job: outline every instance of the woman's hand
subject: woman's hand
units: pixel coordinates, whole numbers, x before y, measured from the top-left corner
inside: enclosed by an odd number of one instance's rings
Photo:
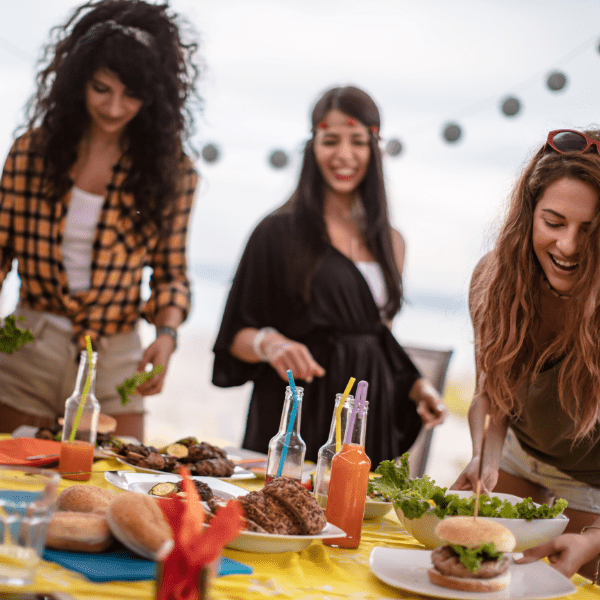
[[[514,561],[519,564],[529,563],[547,557],[551,565],[562,574],[569,578],[585,564],[595,558],[600,552],[600,536],[584,534],[563,534],[546,543],[523,551],[523,557]]]
[[[163,365],[162,371],[151,378],[136,389],[137,393],[143,396],[153,395],[161,392],[163,387],[170,357],[175,349],[175,342],[169,335],[159,335],[153,343],[149,345],[137,367],[138,372],[144,372],[149,364],[155,367],[159,364]]]
[[[476,490],[479,474],[480,462],[480,458],[477,456],[472,458],[450,489],[453,490]],[[482,470],[481,487],[481,492],[489,496],[496,485],[498,478],[498,468],[485,463]]]
[[[261,348],[268,363],[273,367],[278,374],[284,381],[288,381],[287,370],[291,370],[295,379],[303,380],[309,383],[313,380],[313,377],[321,377],[326,374],[324,368],[317,363],[306,346],[303,344],[289,339],[276,331],[267,335],[261,344]]]
[[[422,421],[425,428],[431,428],[442,423],[445,419],[448,412],[439,393],[428,380],[424,378],[419,378],[413,385],[409,393],[409,398],[417,404],[417,411]]]

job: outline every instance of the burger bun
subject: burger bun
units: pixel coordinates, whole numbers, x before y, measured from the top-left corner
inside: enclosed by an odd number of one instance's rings
[[[486,579],[476,578],[467,578],[445,575],[433,568],[429,568],[427,572],[430,580],[433,584],[454,590],[472,592],[493,592],[503,590],[509,586],[511,579],[510,570],[504,573],[495,577]]]
[[[516,541],[512,532],[500,523],[479,517],[475,519],[470,516],[453,516],[445,518],[439,522],[435,529],[436,535],[449,544],[459,545],[468,548],[476,548],[485,543],[494,543],[497,552],[510,552],[514,549]]]

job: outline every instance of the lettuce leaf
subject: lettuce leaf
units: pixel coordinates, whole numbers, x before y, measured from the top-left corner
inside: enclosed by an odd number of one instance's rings
[[[400,508],[408,519],[419,518],[434,506],[433,511],[441,519],[448,515],[474,515],[475,494],[469,498],[461,498],[455,493],[447,493],[447,488],[440,487],[427,475],[417,479],[410,479],[408,461],[409,453],[405,453],[400,459],[399,464],[391,460],[381,462],[374,472],[379,476],[370,480],[368,494],[379,494],[394,502],[395,508]],[[515,506],[506,500],[480,494],[478,516],[509,518],[517,518],[529,520],[543,518],[553,518],[562,513],[567,504],[566,500],[558,499],[551,508],[546,503],[536,507],[531,498],[526,498]]]
[[[456,552],[460,560],[467,569],[474,573],[481,567],[483,560],[488,559],[498,559],[502,558],[502,554],[496,550],[494,543],[485,543],[480,546],[473,549],[458,545],[451,545],[452,549]]]

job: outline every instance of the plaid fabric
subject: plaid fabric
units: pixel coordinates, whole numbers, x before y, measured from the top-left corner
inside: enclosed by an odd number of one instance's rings
[[[189,161],[182,173],[182,191],[177,200],[171,233],[166,237],[150,226],[142,227],[137,223],[133,195],[121,190],[127,171],[128,160],[123,157],[115,169],[100,216],[93,247],[90,290],[70,293],[61,255],[61,246],[70,194],[54,205],[46,201],[42,157],[32,149],[32,133],[27,133],[15,141],[6,161],[0,182],[0,289],[14,258],[18,258],[18,271],[21,281],[19,306],[66,316],[72,320],[75,336],[83,348],[86,334],[94,341],[99,337],[132,330],[141,315],[152,324],[158,311],[167,306],[179,306],[187,317],[190,307],[190,285],[187,277],[186,250],[187,229],[198,176]],[[142,268],[147,265],[152,267],[151,296],[145,304],[141,298]]]

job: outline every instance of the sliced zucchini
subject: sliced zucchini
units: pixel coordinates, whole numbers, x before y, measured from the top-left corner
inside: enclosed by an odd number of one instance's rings
[[[171,495],[177,493],[178,489],[176,484],[172,482],[164,482],[157,484],[150,489],[148,493],[151,495],[162,496],[162,497]]]
[[[174,443],[167,446],[164,453],[170,456],[174,457],[178,459],[184,458],[188,456],[188,448],[184,445],[180,443]]]

